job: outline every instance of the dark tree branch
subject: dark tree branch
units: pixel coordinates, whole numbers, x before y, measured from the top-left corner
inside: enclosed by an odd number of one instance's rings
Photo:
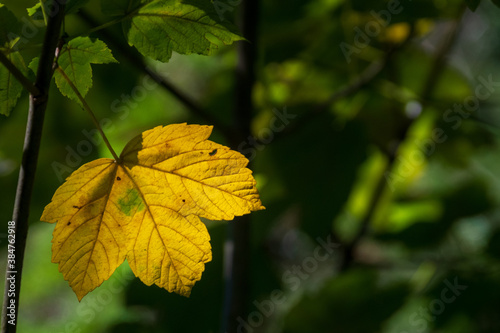
[[[37,87],[25,76],[23,74],[8,58],[8,57],[1,52],[0,53],[0,61],[7,69],[22,85],[30,94],[37,95],[40,93]]]
[[[368,233],[370,223],[382,198],[383,194],[387,187],[387,183],[385,175],[393,170],[398,152],[397,148],[388,152],[388,162],[378,182],[366,214],[361,223],[360,228],[351,242],[345,246],[343,261],[341,267],[341,271],[348,269],[352,264],[354,260],[354,252],[361,239]],[[459,21],[462,16],[463,10],[458,19],[454,21],[449,31],[445,36],[435,57],[433,63],[425,81],[424,81],[420,98],[421,103],[424,107],[428,103],[444,69],[447,61],[446,57],[454,44],[459,32]],[[397,139],[398,145],[406,140],[411,125],[422,115],[406,123]]]
[[[238,218],[228,224],[228,237],[226,241],[225,262],[225,279],[226,283],[223,310],[223,332],[237,332],[238,316],[244,317],[247,312],[247,304],[249,300],[250,252],[250,217],[246,215]],[[258,22],[259,0],[243,0],[240,6],[240,16],[239,20],[240,30],[245,38],[250,42],[238,43],[238,59],[236,71],[236,93],[234,112],[234,131],[235,135],[231,141],[232,149],[237,149],[240,143],[244,141],[251,133],[250,127],[254,109],[252,98],[252,93],[255,82],[256,47],[258,43],[258,34],[257,30]]]
[[[39,92],[38,94],[30,94],[29,112],[25,136],[23,155],[19,176],[13,215],[13,221],[15,221],[15,269],[7,268],[6,271],[15,271],[15,278],[12,280],[8,279],[13,273],[6,273],[6,278],[3,305],[2,333],[15,332],[18,322],[19,298],[21,287],[21,280],[28,228],[30,204],[36,170],[45,112],[47,105],[49,88],[53,72],[53,66],[56,48],[58,44],[64,13],[64,3],[58,3],[59,11],[49,18],[40,57],[35,86]],[[7,322],[12,318],[7,315],[12,312],[6,308],[13,303],[16,326]],[[9,288],[13,281],[15,286],[13,295]]]

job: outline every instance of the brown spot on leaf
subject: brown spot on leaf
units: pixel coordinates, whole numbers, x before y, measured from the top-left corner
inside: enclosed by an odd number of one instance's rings
[[[119,177],[116,178],[118,182],[119,181],[122,179]]]
[[[71,221],[70,221],[67,223],[68,227],[71,223]]]
[[[217,149],[212,150],[209,154],[210,156],[214,156],[217,152]]]

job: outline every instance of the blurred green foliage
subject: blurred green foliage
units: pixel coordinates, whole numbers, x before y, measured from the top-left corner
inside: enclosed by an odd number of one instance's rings
[[[499,332],[500,248],[500,136],[499,95],[500,10],[490,1],[436,0],[414,1],[346,1],[341,0],[281,1],[261,2],[259,41],[251,41],[258,52],[252,126],[254,139],[241,143],[250,158],[266,210],[252,215],[251,284],[248,313],[241,315],[241,332],[379,332],[383,333],[424,332]],[[125,263],[113,277],[79,303],[49,257],[52,225],[39,223],[39,216],[63,178],[85,162],[108,155],[104,144],[92,144],[93,125],[87,115],[52,86],[31,209],[31,225],[23,280],[19,332],[220,332],[223,307],[223,257],[227,223],[208,222],[214,257],[189,299],[138,283]],[[116,151],[141,130],[177,122],[206,123],[158,85],[154,85],[110,46],[120,64],[94,65],[94,85],[86,97],[99,119],[107,119],[105,130]],[[223,47],[212,57],[174,55],[166,65],[148,60],[148,66],[161,74],[225,125],[232,125],[236,47]],[[0,219],[3,233],[11,216],[22,150],[27,111],[26,92],[9,117],[0,118]],[[234,20],[240,6],[235,1],[217,0],[226,20]],[[64,27],[71,36],[90,28],[74,13]],[[453,45],[435,66],[455,20],[460,23]],[[479,88],[491,94],[470,111],[454,111],[456,105],[471,106]],[[36,1],[4,1],[18,17],[26,16],[24,9]],[[89,0],[88,13],[101,21],[97,0]],[[352,259],[347,267],[345,251],[355,240]],[[320,246],[329,240],[339,244],[331,253]],[[215,127],[213,140],[224,142],[224,135]],[[42,33],[33,38],[33,57]],[[283,127],[280,115],[291,115]],[[111,33],[120,33],[120,26],[112,26]],[[451,290],[454,283],[467,288]],[[5,252],[5,237],[0,239]]]

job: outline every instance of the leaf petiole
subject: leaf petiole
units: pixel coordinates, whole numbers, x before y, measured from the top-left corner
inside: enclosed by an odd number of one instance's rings
[[[42,12],[44,20],[45,26],[47,26],[47,15],[44,4],[42,0],[39,0],[40,5]]]
[[[94,124],[99,132],[105,143],[108,149],[111,153],[116,162],[120,162],[119,158],[113,149],[101,127],[98,121],[90,107],[78,90],[74,84],[60,66],[56,67],[56,71],[63,76],[80,101],[82,105],[84,110],[88,112]]]

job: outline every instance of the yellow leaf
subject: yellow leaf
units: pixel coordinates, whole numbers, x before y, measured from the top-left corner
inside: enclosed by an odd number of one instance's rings
[[[136,276],[148,285],[155,284],[170,291],[189,296],[193,286],[201,277],[205,263],[211,260],[210,236],[200,217],[217,220],[230,220],[237,216],[263,209],[251,170],[247,169],[248,160],[238,152],[208,140],[212,130],[211,126],[176,124],[164,127],[160,126],[145,132],[131,140],[124,149],[118,161],[110,159],[99,159],[86,164],[73,173],[55,193],[50,204],[45,207],[41,220],[52,223],[57,222],[53,235],[52,261],[59,264],[59,268],[79,299],[108,279],[114,271],[126,258]]]

